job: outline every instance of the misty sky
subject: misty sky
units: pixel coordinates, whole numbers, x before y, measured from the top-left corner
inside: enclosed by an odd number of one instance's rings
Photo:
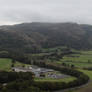
[[[0,0],[0,25],[11,24],[26,22],[75,22],[85,24],[92,24],[92,0]]]

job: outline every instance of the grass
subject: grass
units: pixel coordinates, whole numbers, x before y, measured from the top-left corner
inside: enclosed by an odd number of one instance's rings
[[[0,70],[9,71],[11,71],[12,59],[4,58],[0,58]],[[23,66],[24,64],[16,61],[15,66]]]
[[[92,71],[79,69],[80,71],[89,76],[89,77],[92,81]]]
[[[62,52],[62,49],[66,49],[68,47],[62,46],[57,46],[59,47],[50,48],[46,48],[42,49],[42,52],[56,52],[56,50],[61,50]]]
[[[0,70],[10,70],[11,63],[11,59],[0,58]]]
[[[50,78],[35,78],[35,81],[46,82],[66,82],[67,83],[76,79],[75,77],[69,77],[65,78],[58,79]]]
[[[78,51],[81,53],[77,54],[73,54],[62,57],[64,58],[62,59],[58,62],[56,63],[62,64],[63,62],[67,64],[72,64],[76,66],[77,67],[92,67],[92,51]]]

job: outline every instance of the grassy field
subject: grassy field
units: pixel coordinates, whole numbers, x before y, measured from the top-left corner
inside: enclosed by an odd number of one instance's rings
[[[0,58],[0,70],[9,71],[11,71],[12,60],[10,59],[4,58]],[[15,66],[23,66],[24,64],[16,61]]]
[[[78,70],[89,76],[89,77],[92,81],[92,71],[86,70],[81,70],[83,69],[79,70],[81,69]]]
[[[58,79],[50,78],[35,78],[35,81],[40,81],[41,82],[45,81],[48,82],[46,81],[51,82],[67,82],[65,83],[72,81],[76,79],[75,77],[69,77],[65,78]]]
[[[62,57],[64,58],[62,59],[58,62],[56,63],[62,64],[63,62],[67,64],[71,64],[70,65],[72,64],[76,66],[77,67],[92,67],[92,51],[79,51],[79,54],[73,54]]]

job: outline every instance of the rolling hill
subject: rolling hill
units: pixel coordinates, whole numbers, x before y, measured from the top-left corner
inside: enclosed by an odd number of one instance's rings
[[[60,46],[67,46],[71,48],[80,49],[92,49],[92,26],[90,25],[84,25],[80,24],[82,25],[75,23],[39,23],[33,22],[35,23],[25,23],[9,26],[0,26],[0,50],[16,50],[20,51],[18,50],[25,52],[39,52],[41,48],[46,48]]]

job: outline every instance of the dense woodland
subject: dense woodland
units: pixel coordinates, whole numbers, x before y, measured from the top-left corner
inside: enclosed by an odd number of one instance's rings
[[[41,52],[42,47],[43,48],[47,48],[59,46],[66,46],[70,48],[81,49],[92,49],[92,35],[91,37],[92,30],[92,26],[90,25],[81,25],[74,23],[25,23],[21,24],[12,26],[1,26],[0,29],[0,50],[5,50],[12,51],[12,50],[24,52],[29,53],[37,53]]]

